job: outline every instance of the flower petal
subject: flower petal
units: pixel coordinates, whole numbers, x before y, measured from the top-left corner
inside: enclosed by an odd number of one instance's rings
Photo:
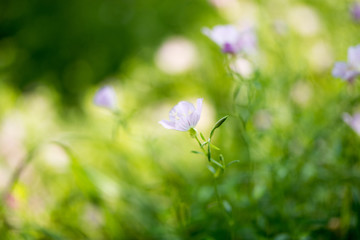
[[[332,75],[335,77],[340,78],[346,81],[351,82],[360,74],[359,72],[353,69],[352,69],[350,65],[344,62],[336,62],[332,71]]]
[[[344,62],[336,62],[332,71],[332,75],[337,78],[342,78],[344,77],[346,72],[348,68],[348,64]]]
[[[202,108],[202,106],[203,98],[199,98],[198,100],[197,98],[197,108],[189,117],[189,119],[191,127],[195,127],[200,119]]]
[[[202,107],[202,103],[203,99],[201,98],[202,99],[197,99],[197,110],[192,103],[185,101],[181,101],[170,110],[169,115],[170,121],[166,120],[163,120],[159,122],[163,126],[168,129],[174,129],[180,131],[188,131],[191,127],[195,127],[200,118],[201,111]]]
[[[162,120],[157,123],[161,124],[164,128],[169,129],[176,129],[175,124],[175,122],[166,120]]]
[[[348,50],[348,62],[351,66],[357,70],[360,70],[360,45],[356,45],[358,46],[350,47]]]
[[[174,110],[179,114],[186,117],[187,116],[189,116],[192,112],[196,110],[193,104],[186,101],[180,101],[174,108]],[[180,115],[179,117],[181,117]]]
[[[208,28],[203,28],[202,32],[218,45],[223,48],[226,43],[230,45],[235,45],[238,40],[239,36],[239,32],[234,26],[230,25],[217,25],[211,30]]]
[[[349,125],[359,136],[360,134],[360,113],[357,113],[352,116],[350,114],[346,113],[343,114],[343,119],[345,123]]]

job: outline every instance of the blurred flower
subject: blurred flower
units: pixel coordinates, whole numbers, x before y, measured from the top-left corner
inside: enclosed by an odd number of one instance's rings
[[[254,116],[254,125],[257,129],[261,130],[265,130],[269,129],[272,125],[272,117],[270,113],[266,110],[260,110],[256,112]]]
[[[313,94],[313,90],[311,86],[305,81],[297,81],[292,87],[290,92],[290,96],[293,101],[297,104],[302,107],[306,107],[310,102],[311,104],[311,99]]]
[[[244,58],[238,57],[240,58],[236,58],[230,65],[231,70],[241,75],[242,77],[246,78],[250,78],[254,71],[254,68],[251,62]]]
[[[327,72],[332,65],[334,61],[334,59],[331,46],[326,42],[324,41],[318,41],[309,49],[308,58],[309,61],[314,70],[318,72]]]
[[[99,209],[93,205],[87,204],[83,210],[82,218],[83,222],[84,222],[92,226],[93,227],[97,227],[103,224],[104,220]]]
[[[116,93],[113,87],[109,86],[104,86],[96,92],[95,96],[93,101],[95,105],[102,107],[107,108],[111,110],[115,110],[117,107],[117,100]]]
[[[181,37],[172,37],[166,41],[158,50],[155,58],[156,64],[163,72],[170,74],[177,74],[182,73],[187,71],[196,65],[197,59],[197,52],[195,47],[193,43],[185,38]]]
[[[360,43],[359,45],[352,47],[351,46],[348,50],[348,62],[336,62],[334,67],[332,71],[332,74],[334,77],[341,78],[346,81],[351,82],[353,82],[356,77],[360,74]]]
[[[280,19],[276,19],[278,20],[274,20],[273,25],[273,26],[275,33],[279,34],[280,35],[284,35],[288,33],[288,26],[286,22]]]
[[[351,6],[350,11],[352,16],[355,21],[360,21],[360,3],[358,2],[356,2]]]
[[[18,163],[23,160],[26,155],[26,147],[24,146],[24,142],[26,138],[27,134],[26,128],[23,115],[16,111],[14,111],[4,118],[0,126],[0,158],[4,158],[9,166],[13,167],[17,166]]]
[[[359,135],[360,135],[360,113],[355,113],[352,117],[350,114],[346,113],[344,113],[342,117],[343,117],[343,121],[347,124]]]
[[[218,45],[219,45],[224,53],[235,54],[242,52],[250,52],[256,48],[256,44],[257,40],[255,34],[252,29],[248,29],[243,31],[240,31],[232,25],[217,25],[212,30],[208,28],[202,28],[202,32]]]
[[[318,33],[321,28],[321,24],[320,19],[316,11],[310,7],[304,5],[300,5],[292,8],[288,11],[288,15],[289,23],[294,30],[301,35],[305,37],[312,36],[313,36]]]
[[[233,0],[210,0],[210,3],[215,6],[218,7],[226,7],[226,6],[231,4],[231,3],[235,1]]]
[[[70,160],[67,154],[64,150],[64,149],[60,147],[57,145],[52,144],[48,144],[43,147],[40,153],[40,154],[47,165],[51,166],[55,170],[61,172],[66,170],[69,164]]]
[[[169,113],[169,117],[170,121],[168,120],[164,120],[158,122],[164,127],[168,129],[172,129],[180,131],[187,131],[196,126],[196,125],[200,119],[200,117],[202,109],[202,104],[203,100],[204,99],[201,98],[197,99],[197,109],[195,108],[193,104],[186,101],[182,101],[177,104],[177,105],[173,107]]]

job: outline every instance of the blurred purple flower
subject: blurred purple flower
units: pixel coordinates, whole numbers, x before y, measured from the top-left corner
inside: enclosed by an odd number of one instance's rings
[[[348,63],[344,62],[336,62],[334,67],[332,71],[332,75],[337,78],[340,78],[344,80],[349,82],[353,82],[355,78],[359,75],[359,72],[352,69],[350,65]]]
[[[96,93],[93,100],[94,104],[101,107],[107,108],[111,110],[115,110],[117,107],[117,100],[116,93],[113,87],[109,86],[104,86],[96,92]]]
[[[352,16],[355,21],[360,21],[360,3],[358,2],[354,2],[350,9],[350,11]]]
[[[346,113],[343,114],[343,119],[345,123],[349,125],[359,136],[360,134],[360,113],[355,113],[352,117],[350,114]]]
[[[257,40],[255,35],[252,29],[249,29],[241,32],[232,25],[216,25],[212,30],[208,28],[202,28],[202,32],[218,45],[219,45],[224,53],[235,54],[241,52],[249,52],[255,49]]]
[[[182,101],[180,102],[170,110],[169,115],[169,119],[171,120],[162,120],[158,122],[165,128],[168,129],[172,129],[180,131],[187,131],[195,127],[198,122],[199,121],[202,109],[202,104],[203,100],[204,99],[201,98],[197,99],[197,108],[195,108],[193,104],[186,101]]]
[[[358,45],[353,47],[349,47],[348,52],[348,62],[336,62],[332,71],[332,75],[335,77],[340,78],[348,82],[353,82],[356,77],[360,74],[360,45]]]

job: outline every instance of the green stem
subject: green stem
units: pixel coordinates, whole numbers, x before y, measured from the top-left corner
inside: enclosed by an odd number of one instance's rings
[[[253,186],[254,177],[253,177],[255,170],[255,164],[253,160],[252,159],[250,149],[249,137],[246,131],[246,121],[243,120],[240,115],[240,119],[242,124],[242,130],[241,130],[239,135],[240,135],[244,143],[246,151],[247,159],[249,163],[250,171],[248,189],[249,198],[250,196],[251,198],[251,194]]]
[[[206,157],[208,155],[204,148],[203,147],[202,143],[200,141],[197,136],[196,134],[195,137],[194,137],[198,143],[201,149],[205,155]]]
[[[214,188],[218,204],[220,208],[222,208],[221,203],[221,198],[219,193],[218,190],[216,178],[214,178]]]

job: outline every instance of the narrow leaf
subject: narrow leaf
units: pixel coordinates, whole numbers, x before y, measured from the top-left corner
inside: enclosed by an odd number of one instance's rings
[[[228,167],[229,166],[236,163],[240,163],[240,160],[236,160],[229,162],[226,166]]]
[[[206,140],[202,133],[200,131],[200,135],[203,141],[207,141]]]
[[[199,152],[199,151],[192,150],[191,153],[198,154],[205,154],[203,152]]]
[[[211,147],[216,150],[219,151],[220,151],[220,148],[219,148],[213,144],[211,144]]]
[[[211,162],[223,169],[224,167],[222,164],[213,159],[211,159]]]
[[[217,173],[216,172],[215,168],[213,166],[209,165],[208,166],[208,170],[213,174]]]

